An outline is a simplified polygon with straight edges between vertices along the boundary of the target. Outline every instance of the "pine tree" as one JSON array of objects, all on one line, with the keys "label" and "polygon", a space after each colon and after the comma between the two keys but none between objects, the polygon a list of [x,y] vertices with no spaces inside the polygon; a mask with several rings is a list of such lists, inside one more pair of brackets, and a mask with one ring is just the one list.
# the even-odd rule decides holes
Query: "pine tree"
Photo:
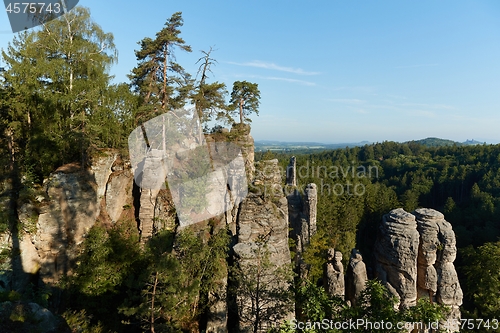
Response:
[{"label": "pine tree", "polygon": [[157,33],[155,39],[147,37],[139,42],[140,50],[136,51],[136,56],[139,63],[132,71],[129,77],[135,92],[140,95],[142,102],[142,106],[139,113],[136,117],[136,124],[142,123],[152,118],[156,115],[183,106],[190,91],[192,86],[192,81],[189,74],[185,72],[184,68],[175,61],[175,47],[187,52],[191,52],[191,48],[180,36],[181,31],[179,30],[183,25],[182,12],[176,12],[167,20],[163,29]]},{"label": "pine tree", "polygon": [[230,106],[234,113],[238,114],[240,119],[240,124],[247,122],[251,122],[251,119],[247,117],[252,113],[258,114],[258,109],[260,102],[260,92],[258,88],[258,84],[245,81],[237,81],[233,83],[233,89],[231,95]]}]

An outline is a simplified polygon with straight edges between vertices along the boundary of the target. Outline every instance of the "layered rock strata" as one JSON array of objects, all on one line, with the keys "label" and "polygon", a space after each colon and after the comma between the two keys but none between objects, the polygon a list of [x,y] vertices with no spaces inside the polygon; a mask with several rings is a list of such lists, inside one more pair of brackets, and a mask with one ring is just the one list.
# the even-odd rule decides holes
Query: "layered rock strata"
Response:
[{"label": "layered rock strata", "polygon": [[379,234],[375,246],[376,270],[376,277],[380,279],[385,286],[399,299],[398,308],[406,308],[416,305],[417,295],[417,260],[419,245],[419,234],[417,230],[417,224],[415,220],[415,216],[400,208],[394,210],[383,216],[382,223],[379,229]]},{"label": "layered rock strata", "polygon": [[417,284],[418,298],[427,298],[434,302],[448,306],[451,310],[448,315],[447,319],[460,321],[460,312],[459,308],[462,303],[463,294],[453,262],[454,262],[457,253],[455,236],[451,224],[444,219],[444,215],[436,210],[421,208],[412,212],[416,217],[417,224],[420,235],[420,242],[418,256],[418,277]]},{"label": "layered rock strata", "polygon": [[457,253],[455,236],[450,223],[445,220],[443,214],[435,210],[426,208],[419,208],[411,214],[400,208],[393,210],[388,214],[384,215],[379,234],[375,247],[376,269],[377,276],[399,300],[398,308],[405,308],[416,304],[417,299],[424,298],[436,303],[448,306],[450,311],[445,319],[460,321],[460,306],[462,302],[463,294],[453,262]]}]

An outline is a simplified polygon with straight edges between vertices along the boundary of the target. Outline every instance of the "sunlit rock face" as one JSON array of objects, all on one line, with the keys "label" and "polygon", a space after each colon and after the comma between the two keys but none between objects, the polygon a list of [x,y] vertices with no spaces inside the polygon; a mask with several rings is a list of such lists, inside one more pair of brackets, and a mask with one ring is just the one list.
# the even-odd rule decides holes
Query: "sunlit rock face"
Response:
[{"label": "sunlit rock face", "polygon": [[451,310],[446,319],[461,321],[460,310],[459,308],[462,303],[463,294],[453,262],[454,262],[457,252],[455,234],[450,223],[446,221],[443,214],[433,209],[421,208],[413,212],[416,218],[420,235],[420,243],[418,257],[418,281],[417,285],[419,298],[428,298],[435,302],[448,306]]},{"label": "sunlit rock face", "polygon": [[[275,277],[278,270],[291,264],[291,259],[288,242],[288,204],[282,188],[280,172],[277,159],[258,163],[256,167],[254,183],[259,190],[249,194],[240,205],[237,234],[237,243],[233,248],[237,264],[244,271],[253,272],[261,267],[264,261],[268,261],[265,272],[259,276],[263,279],[261,283],[268,289],[286,287],[286,281]],[[247,294],[237,294],[236,298],[240,320],[239,325],[242,332],[252,332],[252,301],[256,302]],[[281,319],[290,319],[294,316],[291,307],[289,312],[284,317],[278,317],[269,316],[262,325],[262,332],[264,332]],[[268,304],[265,308],[271,308],[276,304]]]},{"label": "sunlit rock face", "polygon": [[415,216],[400,208],[394,210],[383,216],[382,223],[379,229],[379,234],[375,246],[376,270],[376,275],[400,301],[398,305],[401,309],[416,305],[417,295],[416,289],[417,281],[417,260],[419,244],[419,237]]},{"label": "sunlit rock face", "polygon": [[443,214],[435,210],[421,207],[410,214],[399,207],[384,215],[375,247],[376,271],[377,276],[399,300],[398,307],[403,308],[416,305],[417,299],[423,298],[450,307],[450,311],[445,319],[456,320],[460,321],[460,306],[462,302],[463,294],[453,262],[457,254],[455,234],[450,223],[446,221]]}]

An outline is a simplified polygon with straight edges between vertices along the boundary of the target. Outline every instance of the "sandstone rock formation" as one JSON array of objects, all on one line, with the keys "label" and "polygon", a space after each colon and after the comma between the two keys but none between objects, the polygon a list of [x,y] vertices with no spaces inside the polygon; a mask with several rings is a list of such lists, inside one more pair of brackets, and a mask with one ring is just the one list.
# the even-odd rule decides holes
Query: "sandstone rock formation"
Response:
[{"label": "sandstone rock formation", "polygon": [[[317,188],[316,184],[311,183],[306,185],[303,195],[301,195],[299,189],[295,188],[287,195],[289,214],[289,220],[290,226],[293,230],[293,234],[296,242],[296,249],[298,253],[301,253],[310,242],[311,237],[315,235],[317,230],[317,226],[316,222],[317,216]],[[295,157],[291,157],[289,165],[287,169],[287,185],[294,187],[296,186],[296,170]]]},{"label": "sandstone rock formation", "polygon": [[305,191],[304,199],[303,212],[304,220],[306,221],[305,226],[303,222],[301,230],[302,245],[307,245],[310,243],[310,239],[316,234],[317,230],[317,187],[315,183],[311,183],[306,186]]},{"label": "sandstone rock formation", "polygon": [[52,174],[45,184],[46,191],[50,200],[40,208],[40,214],[38,218],[36,234],[34,238],[34,244],[40,258],[40,274],[44,282],[55,282],[64,274],[68,273],[76,253],[76,248],[83,240],[85,235],[94,224],[100,212],[100,207],[97,194],[97,185],[92,174],[84,170],[70,170],[62,169]]},{"label": "sandstone rock formation", "polygon": [[346,300],[348,300],[352,306],[355,306],[360,295],[362,291],[366,288],[366,284],[368,280],[366,266],[363,260],[361,253],[356,249],[352,249],[351,255],[346,274],[346,288],[345,292]]},{"label": "sandstone rock formation", "polygon": [[342,262],[342,253],[333,249],[328,249],[328,260],[325,264],[324,269],[323,281],[324,287],[327,292],[330,296],[336,296],[344,299],[345,295],[345,285],[344,268]]},{"label": "sandstone rock formation", "polygon": [[432,302],[448,306],[451,310],[445,319],[456,320],[460,321],[460,307],[463,295],[455,268],[453,263],[457,253],[455,236],[450,223],[445,220],[443,214],[433,209],[419,208],[411,214],[400,208],[393,210],[388,214],[384,216],[375,248],[377,278],[382,280],[392,293],[397,296],[400,301],[399,307],[403,308],[415,305],[417,299],[422,298],[428,299]]},{"label": "sandstone rock formation", "polygon": [[[276,279],[277,270],[291,264],[291,259],[288,244],[288,205],[281,186],[281,179],[277,160],[259,162],[256,168],[256,178],[254,182],[264,192],[258,193],[250,193],[240,206],[237,237],[237,243],[233,248],[237,263],[242,271],[248,274],[255,274],[265,267],[265,272],[254,277],[261,279],[259,288],[270,290],[286,289],[287,281]],[[251,331],[255,308],[255,301],[249,293],[244,292],[236,295],[240,320],[240,329],[245,332]],[[272,314],[264,318],[263,331],[281,319],[276,312],[276,317]],[[277,305],[278,300],[274,301],[267,298],[263,311]],[[289,319],[293,316],[291,309],[284,317]]]},{"label": "sandstone rock formation", "polygon": [[417,285],[419,298],[428,298],[435,302],[449,306],[451,309],[447,319],[460,321],[460,312],[459,308],[462,303],[463,294],[453,262],[454,262],[457,253],[455,236],[450,223],[445,220],[443,214],[435,210],[423,208],[414,211],[420,235],[420,241],[418,257],[418,278]]},{"label": "sandstone rock formation", "polygon": [[119,219],[125,207],[132,197],[133,181],[133,176],[128,168],[124,170],[115,170],[112,175],[111,174],[106,185],[105,196],[105,207],[112,223],[116,223]]},{"label": "sandstone rock formation", "polygon": [[398,308],[405,308],[416,305],[417,295],[416,287],[417,277],[417,260],[419,244],[419,234],[417,230],[417,224],[413,215],[400,208],[394,210],[383,216],[382,223],[379,229],[379,234],[375,246],[376,270],[376,275],[399,300]]},{"label": "sandstone rock formation", "polygon": [[290,159],[289,165],[287,166],[286,177],[286,185],[289,186],[297,186],[296,171],[296,160],[295,156],[292,156]]}]

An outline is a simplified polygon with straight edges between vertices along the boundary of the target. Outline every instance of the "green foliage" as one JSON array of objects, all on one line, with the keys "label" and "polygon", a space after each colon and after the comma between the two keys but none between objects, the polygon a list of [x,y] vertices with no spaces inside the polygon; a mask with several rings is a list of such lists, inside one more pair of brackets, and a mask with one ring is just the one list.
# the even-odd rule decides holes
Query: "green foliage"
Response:
[{"label": "green foliage", "polygon": [[[294,330],[298,326],[293,322],[283,324],[281,328],[271,331],[282,333],[294,332],[315,333],[352,332],[408,332],[403,328],[398,328],[397,324],[407,322],[424,324],[441,320],[448,311],[446,307],[431,303],[424,299],[420,299],[415,306],[405,310],[395,310],[397,300],[378,280],[370,280],[361,294],[357,305],[353,307],[348,306],[342,299],[329,297],[324,289],[306,281],[301,282],[296,289],[298,306],[300,310],[300,316],[296,319],[303,323],[309,322],[311,327]],[[337,329],[329,323],[350,323],[353,322],[362,324]],[[315,322],[329,324],[319,327],[312,327]],[[391,323],[378,328],[373,323]]]},{"label": "green foliage", "polygon": [[67,311],[62,314],[62,316],[67,324],[71,330],[71,332],[94,333],[113,333],[106,330],[100,322],[96,324],[91,324],[91,316],[88,315],[84,309],[80,311]]},{"label": "green foliage", "polygon": [[226,270],[225,261],[229,239],[224,229],[209,238],[207,242],[203,242],[198,235],[188,229],[186,229],[175,236],[170,230],[163,231],[151,239],[144,252],[145,269],[137,275],[136,285],[140,289],[128,298],[120,308],[120,312],[134,322],[139,322],[144,329],[154,329],[160,331],[177,331],[188,328],[195,323],[210,304],[207,300],[208,293],[220,292],[220,284]]},{"label": "green foliage", "polygon": [[154,39],[147,37],[139,42],[140,50],[136,51],[136,57],[139,63],[132,71],[129,77],[135,91],[140,97],[140,107],[135,116],[135,120],[136,124],[140,124],[148,120],[161,113],[178,108],[183,106],[191,89],[190,75],[186,73],[183,67],[175,61],[174,53],[174,49],[177,48],[190,53],[191,49],[180,36],[181,31],[179,30],[183,25],[182,12],[176,12],[167,20],[163,29],[156,33],[156,38]]},{"label": "green foliage", "polygon": [[237,81],[233,83],[233,89],[231,95],[230,104],[230,108],[235,114],[239,115],[240,120],[240,124],[252,121],[248,116],[252,113],[256,113],[258,116],[258,109],[260,102],[260,92],[258,88],[258,84],[245,81]]},{"label": "green foliage", "polygon": [[486,243],[476,249],[470,246],[462,250],[464,265],[463,270],[466,276],[465,285],[466,296],[473,302],[474,308],[477,312],[475,316],[486,319],[498,318],[500,315],[500,300],[496,295],[500,287],[500,241],[493,243]]},{"label": "green foliage", "polygon": [[[42,181],[40,175],[46,176],[61,164],[81,159],[84,163],[88,148],[95,146],[118,146],[122,141],[123,131],[119,130],[122,126],[112,105],[117,98],[118,91],[110,84],[109,66],[115,62],[117,56],[112,34],[104,32],[91,18],[89,10],[83,7],[76,7],[68,13],[37,28],[17,35],[2,54],[7,67],[3,74],[3,98],[0,108],[2,114],[3,126],[7,128],[14,149],[20,152],[16,159],[29,182]],[[119,94],[126,92],[122,87]]]},{"label": "green foliage", "polygon": [[[293,308],[293,298],[292,285],[293,273],[291,267],[287,265],[277,267],[270,260],[270,253],[265,239],[256,242],[249,257],[243,257],[237,266],[232,267],[230,277],[232,284],[232,293],[238,296],[236,300],[238,315],[241,323],[246,326],[251,327],[252,332],[257,333],[266,328],[266,323],[279,323]],[[252,262],[247,261],[251,257]]]}]

